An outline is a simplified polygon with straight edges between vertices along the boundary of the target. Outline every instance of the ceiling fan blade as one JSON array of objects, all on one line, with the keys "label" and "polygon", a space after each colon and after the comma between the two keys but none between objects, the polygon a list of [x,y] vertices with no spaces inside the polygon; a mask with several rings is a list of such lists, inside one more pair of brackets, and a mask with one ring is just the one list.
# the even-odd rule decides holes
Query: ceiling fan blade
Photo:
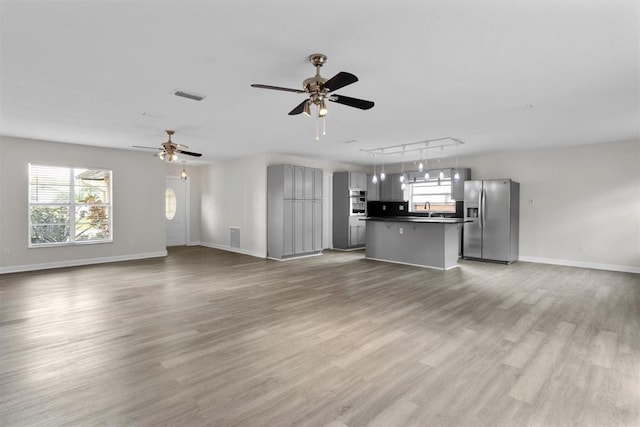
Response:
[{"label": "ceiling fan blade", "polygon": [[304,111],[305,104],[309,101],[307,100],[305,100],[298,105],[292,110],[287,114],[289,115],[295,115],[303,113]]},{"label": "ceiling fan blade", "polygon": [[306,91],[297,89],[286,88],[282,87],[266,85],[258,84],[253,84],[250,86],[257,88],[269,89],[274,90],[285,91],[297,93],[306,93]]},{"label": "ceiling fan blade", "polygon": [[338,95],[331,95],[328,99],[331,101],[341,104],[365,110],[371,109],[374,105],[374,102],[371,101],[354,98]]},{"label": "ceiling fan blade", "polygon": [[336,90],[356,82],[358,81],[358,78],[354,75],[350,73],[346,72],[340,72],[324,83],[323,87],[331,91]]},{"label": "ceiling fan blade", "polygon": [[177,153],[179,153],[191,156],[197,157],[201,157],[203,155],[200,153],[198,153],[181,150],[176,150]]},{"label": "ceiling fan blade", "polygon": [[140,146],[135,145],[131,147],[138,148],[148,149],[159,150],[163,150],[163,148],[154,147]]}]

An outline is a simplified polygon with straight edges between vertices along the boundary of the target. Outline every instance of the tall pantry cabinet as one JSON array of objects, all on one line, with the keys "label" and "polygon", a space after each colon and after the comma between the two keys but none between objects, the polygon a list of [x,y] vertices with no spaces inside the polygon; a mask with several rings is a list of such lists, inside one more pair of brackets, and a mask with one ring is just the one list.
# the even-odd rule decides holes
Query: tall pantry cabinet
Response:
[{"label": "tall pantry cabinet", "polygon": [[282,259],[300,256],[319,254],[322,250],[322,195],[323,173],[322,169],[291,165],[275,165],[267,168],[267,258]]}]

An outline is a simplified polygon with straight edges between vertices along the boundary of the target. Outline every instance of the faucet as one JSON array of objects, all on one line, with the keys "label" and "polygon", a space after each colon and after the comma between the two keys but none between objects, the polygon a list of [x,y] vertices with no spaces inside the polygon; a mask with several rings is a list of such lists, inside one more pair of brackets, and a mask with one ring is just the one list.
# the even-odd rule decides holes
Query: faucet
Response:
[{"label": "faucet", "polygon": [[428,216],[429,218],[431,215],[431,206],[429,201],[426,201],[424,205],[424,209],[427,210]]}]

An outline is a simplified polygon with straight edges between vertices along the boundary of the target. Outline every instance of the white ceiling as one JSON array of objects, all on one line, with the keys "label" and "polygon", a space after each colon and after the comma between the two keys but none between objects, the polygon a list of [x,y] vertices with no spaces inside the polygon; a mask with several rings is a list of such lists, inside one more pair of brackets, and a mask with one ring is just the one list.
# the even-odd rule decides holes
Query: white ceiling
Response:
[{"label": "white ceiling", "polygon": [[[464,141],[459,154],[603,142],[640,138],[640,1],[459,1],[293,0],[129,1],[69,0],[64,1],[0,0],[1,74],[0,134],[81,144],[125,148],[135,145],[155,146],[166,140],[165,129],[176,129],[175,142],[186,144],[209,162],[267,152],[287,153],[335,161],[371,164],[371,155],[359,151],[451,135]],[[330,102],[326,136],[315,142],[315,119],[286,114],[302,100],[304,95],[251,88],[251,82],[296,88],[315,72],[306,57],[318,51],[329,56],[321,72],[326,79],[343,70],[357,75],[360,81],[335,93],[375,101],[374,109],[363,111]],[[200,103],[173,96],[175,88],[207,95]]]}]

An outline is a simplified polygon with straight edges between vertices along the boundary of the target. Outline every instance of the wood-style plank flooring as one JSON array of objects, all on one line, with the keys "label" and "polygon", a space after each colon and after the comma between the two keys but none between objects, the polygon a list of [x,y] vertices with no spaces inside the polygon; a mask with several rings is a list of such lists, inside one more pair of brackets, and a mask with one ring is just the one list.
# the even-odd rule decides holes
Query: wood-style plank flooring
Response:
[{"label": "wood-style plank flooring", "polygon": [[462,261],[460,268],[444,272],[365,260],[362,252],[325,252],[324,256],[280,262],[199,247],[171,248],[167,258],[98,265],[0,276],[0,424],[6,426],[37,425],[194,426],[640,426],[640,275],[526,263],[504,265]]}]

